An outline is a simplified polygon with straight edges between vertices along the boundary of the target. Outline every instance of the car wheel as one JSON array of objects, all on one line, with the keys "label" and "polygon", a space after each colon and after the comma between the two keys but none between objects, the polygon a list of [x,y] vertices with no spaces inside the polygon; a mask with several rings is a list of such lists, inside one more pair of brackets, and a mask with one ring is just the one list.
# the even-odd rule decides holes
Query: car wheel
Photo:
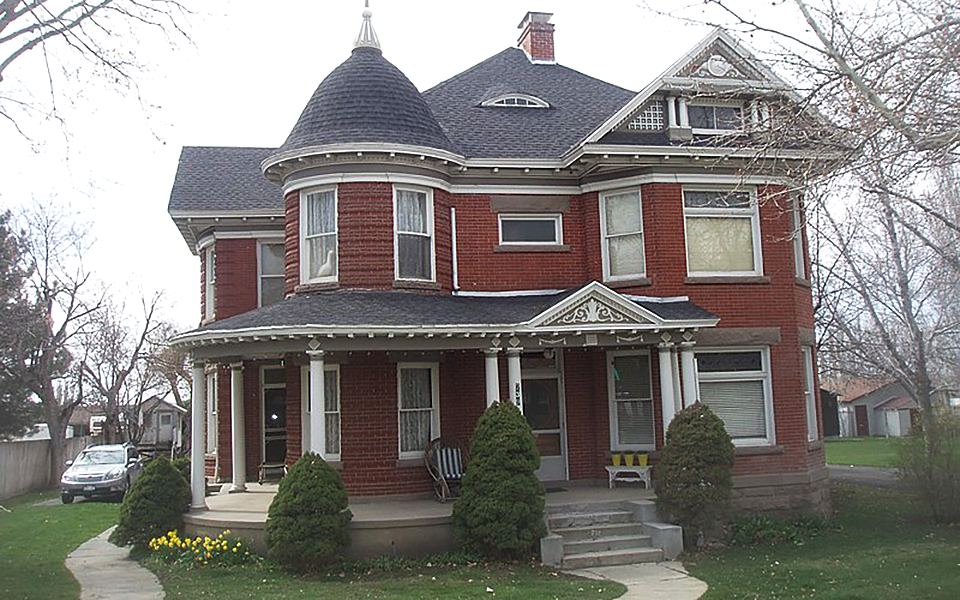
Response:
[{"label": "car wheel", "polygon": [[65,493],[61,493],[61,500],[63,504],[68,504],[72,503],[74,498],[72,494]]}]

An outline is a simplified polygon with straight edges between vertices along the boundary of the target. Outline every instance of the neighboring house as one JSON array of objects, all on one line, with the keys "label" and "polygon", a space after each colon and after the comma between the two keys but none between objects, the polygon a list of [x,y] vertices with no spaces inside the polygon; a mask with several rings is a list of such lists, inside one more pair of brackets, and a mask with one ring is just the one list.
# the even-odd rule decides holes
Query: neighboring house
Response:
[{"label": "neighboring house", "polygon": [[[890,382],[870,391],[852,397],[842,398],[841,403],[841,418],[849,421],[844,429],[854,436],[876,436],[899,437],[909,434],[912,427],[919,426],[921,416],[919,403],[912,397],[901,383]],[[934,404],[946,407],[955,406],[957,393],[952,390],[943,389],[935,393],[933,399]]]},{"label": "neighboring house", "polygon": [[[264,463],[291,463],[309,449],[337,467],[350,495],[410,494],[431,490],[422,455],[430,439],[441,435],[467,444],[480,414],[494,401],[514,402],[527,416],[542,456],[541,480],[604,485],[612,452],[647,452],[655,463],[673,414],[700,399],[723,419],[736,445],[735,496],[741,509],[823,509],[829,499],[820,423],[806,238],[797,197],[788,193],[788,170],[807,157],[801,149],[781,150],[764,175],[742,175],[756,160],[750,146],[792,91],[733,37],[717,29],[637,94],[556,64],[550,14],[527,13],[519,43],[421,93],[382,53],[368,14],[351,55],[322,82],[280,148],[184,147],[169,202],[169,213],[201,265],[201,327],[172,341],[194,360],[194,461],[205,436],[209,470],[242,491]],[[195,506],[203,506],[203,482],[194,480]],[[631,65],[636,57],[609,57]]]},{"label": "neighboring house", "polygon": [[143,402],[138,413],[138,424],[140,428],[140,437],[138,447],[150,447],[177,448],[182,446],[182,434],[183,426],[188,410],[178,405],[169,396],[163,397],[155,396]]}]

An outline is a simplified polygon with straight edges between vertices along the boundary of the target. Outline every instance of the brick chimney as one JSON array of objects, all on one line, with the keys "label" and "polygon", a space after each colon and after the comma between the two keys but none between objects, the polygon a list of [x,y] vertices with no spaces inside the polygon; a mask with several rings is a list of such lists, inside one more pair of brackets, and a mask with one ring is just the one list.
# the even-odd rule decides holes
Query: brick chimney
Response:
[{"label": "brick chimney", "polygon": [[518,42],[532,62],[552,64],[556,62],[554,50],[554,25],[549,22],[553,13],[528,12],[517,28],[524,30]]}]

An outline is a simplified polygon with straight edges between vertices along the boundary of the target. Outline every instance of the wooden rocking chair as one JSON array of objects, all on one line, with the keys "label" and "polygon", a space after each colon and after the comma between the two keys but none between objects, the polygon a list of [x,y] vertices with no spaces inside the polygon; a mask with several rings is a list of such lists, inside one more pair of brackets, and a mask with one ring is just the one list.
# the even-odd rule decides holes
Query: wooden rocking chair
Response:
[{"label": "wooden rocking chair", "polygon": [[466,469],[465,453],[461,448],[459,444],[441,437],[433,440],[429,443],[424,455],[425,462],[427,469],[434,481],[434,488],[439,502],[446,502],[453,500],[459,496],[460,484]]}]

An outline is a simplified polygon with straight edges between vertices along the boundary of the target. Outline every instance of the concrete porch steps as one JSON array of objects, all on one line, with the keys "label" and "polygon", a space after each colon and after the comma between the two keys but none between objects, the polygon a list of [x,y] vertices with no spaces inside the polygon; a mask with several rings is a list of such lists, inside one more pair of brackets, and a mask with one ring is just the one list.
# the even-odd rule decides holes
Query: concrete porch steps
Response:
[{"label": "concrete porch steps", "polygon": [[635,501],[605,502],[552,506],[545,517],[549,533],[541,543],[544,563],[568,569],[579,569],[663,561],[675,558],[682,547],[681,533],[678,527],[657,522],[655,506],[651,501]]}]

